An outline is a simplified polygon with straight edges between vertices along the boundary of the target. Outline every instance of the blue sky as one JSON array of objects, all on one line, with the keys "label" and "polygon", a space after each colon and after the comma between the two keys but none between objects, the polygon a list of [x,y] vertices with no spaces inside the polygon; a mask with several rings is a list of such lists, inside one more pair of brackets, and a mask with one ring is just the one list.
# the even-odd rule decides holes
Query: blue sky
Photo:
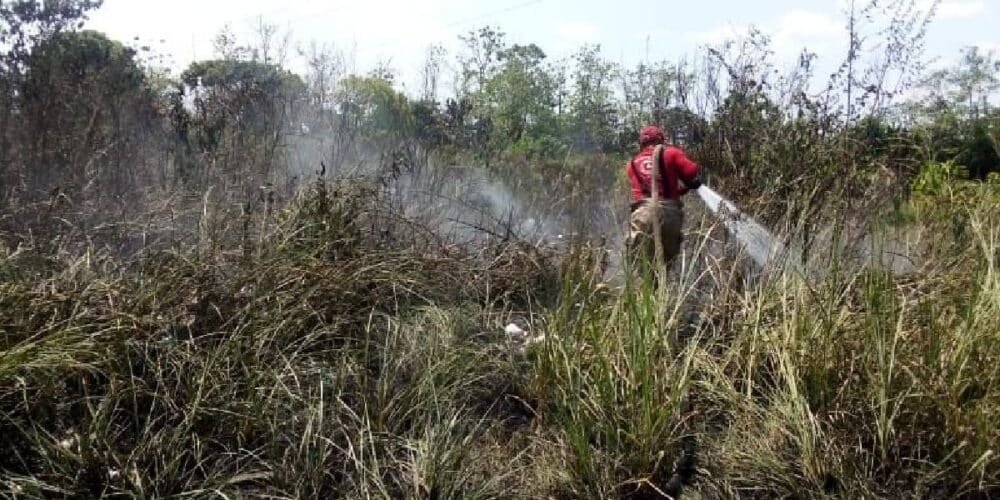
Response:
[{"label": "blue sky", "polygon": [[[104,6],[92,15],[91,28],[102,30],[119,39],[130,41],[135,37],[171,56],[173,67],[182,67],[195,58],[212,56],[211,40],[223,25],[230,25],[237,34],[246,33],[260,15],[291,33],[293,46],[315,41],[330,44],[347,54],[353,70],[364,71],[387,59],[406,85],[412,88],[428,45],[439,42],[454,54],[458,47],[457,36],[487,23],[501,28],[512,42],[537,43],[552,57],[566,57],[583,43],[600,43],[608,58],[631,65],[647,57],[652,60],[674,59],[695,53],[701,47],[744,33],[751,24],[772,35],[778,58],[791,61],[803,46],[818,53],[825,65],[837,64],[846,50],[844,7],[850,0],[659,0],[388,0],[284,1],[253,0],[106,0]],[[945,64],[956,60],[961,47],[973,45],[1000,52],[1000,0],[943,0],[928,36],[927,54]],[[932,0],[916,0],[926,6]]]}]

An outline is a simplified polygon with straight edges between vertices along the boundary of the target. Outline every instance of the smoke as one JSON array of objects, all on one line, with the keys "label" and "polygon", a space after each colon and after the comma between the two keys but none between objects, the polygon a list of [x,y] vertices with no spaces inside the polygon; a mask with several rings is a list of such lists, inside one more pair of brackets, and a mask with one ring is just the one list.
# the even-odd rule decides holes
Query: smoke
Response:
[{"label": "smoke", "polygon": [[544,205],[533,193],[518,190],[480,168],[468,166],[438,166],[431,164],[417,171],[409,172],[396,179],[390,188],[393,201],[407,218],[420,221],[444,239],[458,243],[473,245],[480,244],[489,238],[515,239],[540,244],[553,244],[567,239],[568,221],[555,205]]},{"label": "smoke", "polygon": [[391,211],[410,221],[418,223],[445,241],[475,246],[491,238],[503,238],[541,244],[557,244],[570,238],[569,228],[573,226],[564,207],[557,201],[564,197],[545,186],[526,186],[482,167],[466,165],[443,165],[414,154],[416,147],[410,147],[408,163],[392,171],[390,146],[381,147],[357,141],[345,143],[332,134],[297,134],[287,137],[288,163],[285,188],[292,192],[314,179],[321,170],[321,164],[327,166],[326,177],[330,179],[364,179],[382,183]]}]

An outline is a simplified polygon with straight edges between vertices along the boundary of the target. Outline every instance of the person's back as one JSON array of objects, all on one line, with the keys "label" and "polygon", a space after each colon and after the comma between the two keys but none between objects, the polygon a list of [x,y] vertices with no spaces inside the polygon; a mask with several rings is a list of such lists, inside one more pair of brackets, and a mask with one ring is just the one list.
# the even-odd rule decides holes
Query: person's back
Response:
[{"label": "person's back", "polygon": [[629,245],[630,252],[640,252],[648,258],[656,254],[653,242],[659,240],[667,266],[679,254],[682,241],[683,211],[681,197],[691,190],[700,187],[700,167],[688,158],[681,148],[666,146],[663,132],[656,127],[647,126],[639,133],[640,150],[626,167],[631,186],[633,202],[631,207]]}]

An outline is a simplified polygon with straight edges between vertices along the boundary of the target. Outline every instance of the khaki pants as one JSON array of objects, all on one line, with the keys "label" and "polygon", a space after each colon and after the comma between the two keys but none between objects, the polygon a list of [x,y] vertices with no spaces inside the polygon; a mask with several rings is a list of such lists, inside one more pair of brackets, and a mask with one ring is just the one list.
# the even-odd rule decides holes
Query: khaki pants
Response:
[{"label": "khaki pants", "polygon": [[672,262],[680,253],[682,239],[683,211],[679,202],[671,200],[662,200],[654,204],[651,200],[647,199],[638,206],[631,214],[628,247],[633,259],[640,257],[652,262],[656,257],[654,242],[656,238],[655,225],[659,219],[660,231],[660,245],[662,246],[665,264],[669,267]]}]

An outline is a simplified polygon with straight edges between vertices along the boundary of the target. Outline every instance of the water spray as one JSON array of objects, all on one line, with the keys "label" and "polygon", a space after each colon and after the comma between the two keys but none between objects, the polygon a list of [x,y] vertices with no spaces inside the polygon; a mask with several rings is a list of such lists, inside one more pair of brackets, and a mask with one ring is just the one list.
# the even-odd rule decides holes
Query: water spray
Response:
[{"label": "water spray", "polygon": [[767,268],[775,263],[786,254],[786,245],[763,226],[747,215],[734,204],[709,187],[702,185],[697,191],[699,195],[711,212],[721,219],[725,228],[745,249],[747,253],[760,268]]}]

